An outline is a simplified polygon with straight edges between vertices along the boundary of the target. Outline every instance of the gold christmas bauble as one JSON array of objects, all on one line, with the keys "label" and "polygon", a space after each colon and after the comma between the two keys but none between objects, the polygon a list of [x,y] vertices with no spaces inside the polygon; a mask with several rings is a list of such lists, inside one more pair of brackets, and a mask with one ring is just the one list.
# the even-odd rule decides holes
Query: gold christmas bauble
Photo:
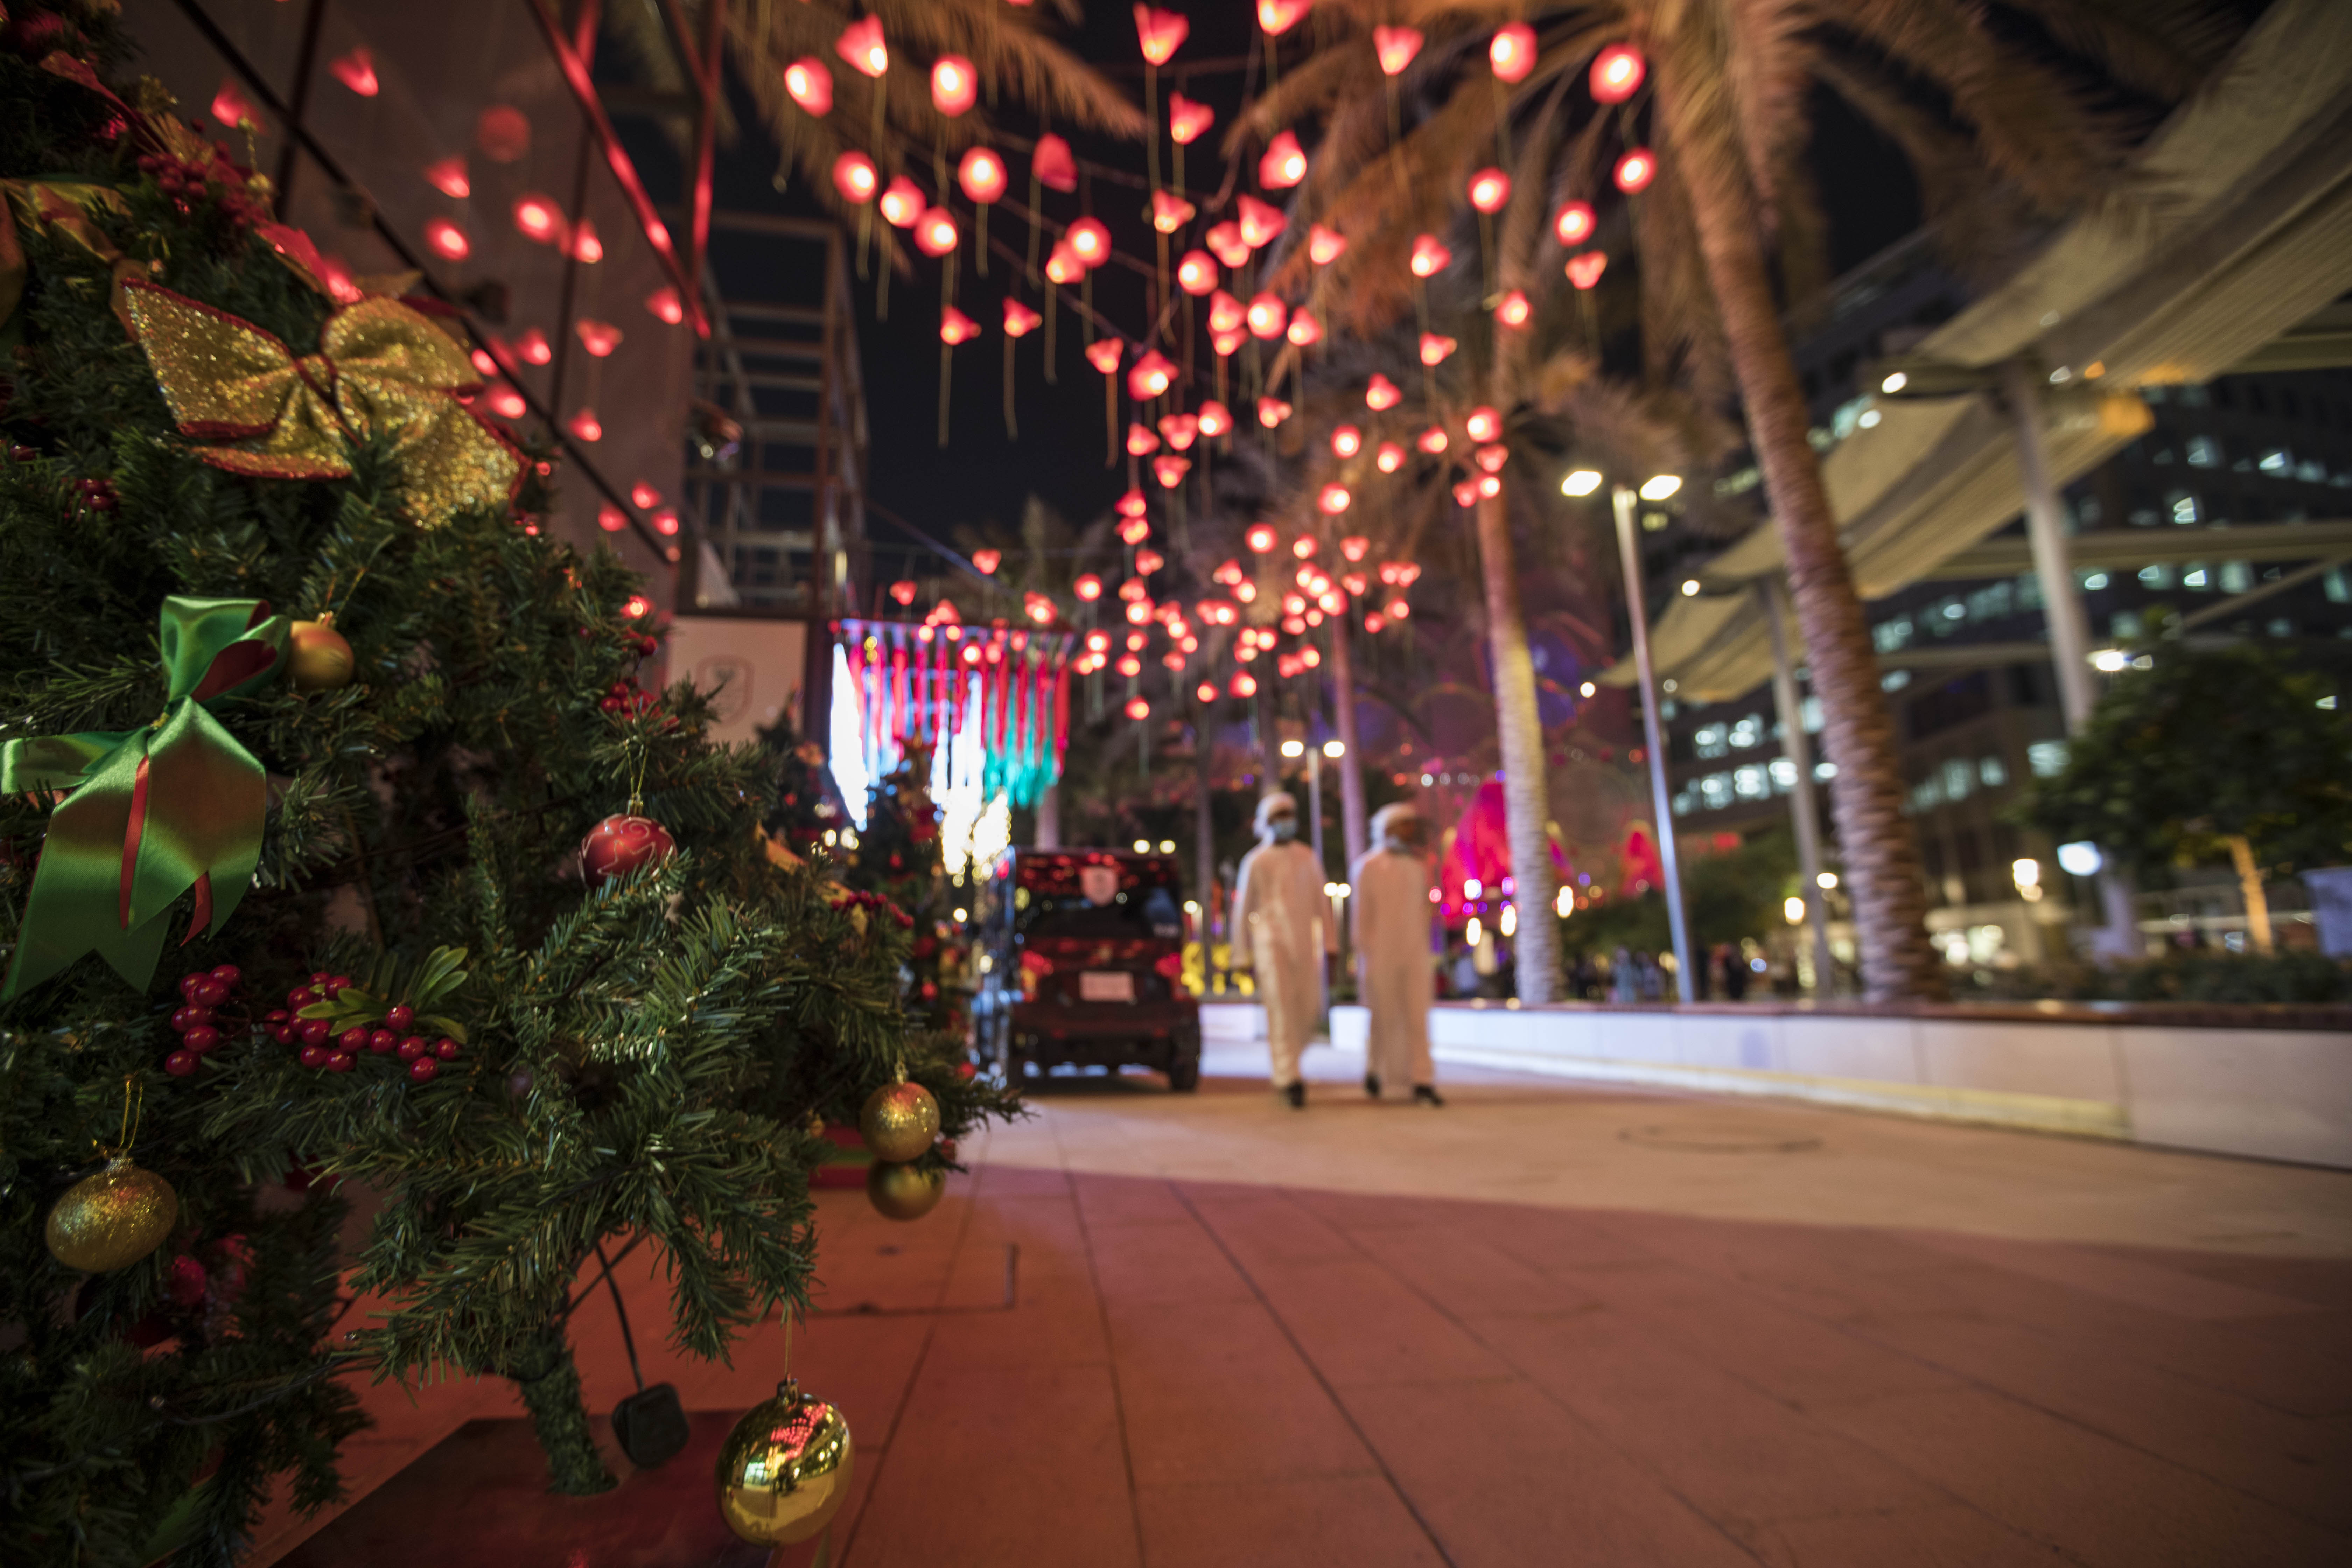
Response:
[{"label": "gold christmas bauble", "polygon": [[944,1194],[947,1175],[943,1170],[927,1170],[912,1165],[877,1163],[868,1168],[866,1189],[870,1203],[879,1213],[894,1220],[911,1221],[920,1218],[935,1208]]},{"label": "gold christmas bauble", "polygon": [[796,1381],[786,1381],[774,1398],[751,1410],[738,1421],[722,1446],[716,1470],[718,1501],[724,1522],[744,1542],[763,1545],[791,1544],[809,1541],[824,1529],[845,1501],[852,1479],[854,1450],[848,1422],[835,1406],[803,1396]]},{"label": "gold christmas bauble", "polygon": [[879,1089],[866,1100],[860,1115],[859,1131],[876,1160],[896,1163],[917,1159],[929,1150],[940,1132],[940,1115],[936,1099],[919,1083],[900,1082]]},{"label": "gold christmas bauble", "polygon": [[289,637],[289,676],[298,689],[308,691],[337,689],[352,683],[355,670],[354,654],[348,641],[334,629],[331,611],[314,620],[294,622]]},{"label": "gold christmas bauble", "polygon": [[46,1239],[49,1251],[65,1266],[89,1274],[120,1269],[150,1255],[163,1242],[177,1222],[179,1208],[176,1194],[165,1179],[135,1165],[126,1157],[117,1157],[102,1171],[74,1184],[53,1206],[47,1220]]}]

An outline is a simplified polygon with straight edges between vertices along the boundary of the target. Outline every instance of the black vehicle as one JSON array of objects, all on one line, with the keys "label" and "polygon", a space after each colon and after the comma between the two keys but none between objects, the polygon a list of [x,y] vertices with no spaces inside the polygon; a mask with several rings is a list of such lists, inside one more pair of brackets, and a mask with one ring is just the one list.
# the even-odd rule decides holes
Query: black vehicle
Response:
[{"label": "black vehicle", "polygon": [[1065,1064],[1118,1068],[1132,1063],[1163,1072],[1179,1093],[1197,1089],[1201,1057],[1199,1004],[1181,984],[1185,930],[1180,863],[1175,856],[1090,849],[1045,850],[1016,847],[1003,853],[983,881],[976,941],[979,988],[973,1005],[975,1043],[982,1060],[1016,1086],[1026,1073]]}]

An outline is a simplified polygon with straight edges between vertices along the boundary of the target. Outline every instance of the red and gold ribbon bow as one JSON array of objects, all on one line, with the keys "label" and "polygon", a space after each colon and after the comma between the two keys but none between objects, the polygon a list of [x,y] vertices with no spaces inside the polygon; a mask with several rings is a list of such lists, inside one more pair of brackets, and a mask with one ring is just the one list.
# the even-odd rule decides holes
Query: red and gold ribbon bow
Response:
[{"label": "red and gold ribbon bow", "polygon": [[506,507],[522,478],[523,459],[508,439],[459,401],[455,394],[478,386],[480,380],[461,347],[425,315],[392,299],[370,295],[333,313],[322,330],[319,354],[297,356],[281,339],[249,322],[152,284],[132,281],[124,290],[134,329],[182,434],[211,444],[196,448],[205,462],[232,472],[270,479],[335,479],[351,475],[350,444],[374,434],[390,437],[404,473],[404,510],[423,527],[439,526],[459,510]]}]

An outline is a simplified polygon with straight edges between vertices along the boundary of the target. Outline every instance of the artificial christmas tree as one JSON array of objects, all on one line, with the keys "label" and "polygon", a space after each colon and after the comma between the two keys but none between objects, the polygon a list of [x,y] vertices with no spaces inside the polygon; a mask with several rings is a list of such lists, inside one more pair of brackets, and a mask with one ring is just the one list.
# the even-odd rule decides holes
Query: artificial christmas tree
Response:
[{"label": "artificial christmas tree", "polygon": [[908,963],[906,1005],[910,1016],[924,1026],[961,1037],[964,1021],[955,995],[942,982],[943,963],[958,937],[945,919],[947,892],[939,809],[929,794],[933,753],[919,744],[908,744],[904,759],[870,789],[866,824],[843,878],[850,886],[880,894],[914,921]]},{"label": "artificial christmas tree", "polygon": [[[335,1495],[335,1448],[361,1420],[340,1374],[496,1373],[518,1382],[562,1492],[605,1488],[562,1326],[581,1262],[622,1231],[666,1251],[677,1343],[708,1357],[765,1311],[803,1302],[813,1265],[811,1117],[844,1121],[901,1072],[934,1095],[950,1137],[1002,1105],[910,1029],[898,1002],[908,932],[835,902],[815,874],[772,862],[759,837],[773,770],[757,749],[714,747],[694,693],[636,691],[655,619],[623,568],[540,535],[553,466],[476,415],[462,331],[446,310],[326,275],[305,237],[271,223],[265,186],[146,90],[110,91],[110,6],[11,7],[0,62],[0,169],[9,225],[0,256],[8,379],[0,405],[0,686],[7,693],[0,808],[0,1430],[12,1563],[144,1563],[177,1535],[181,1562],[227,1563],[275,1474],[304,1507]],[[141,1255],[47,1245],[60,1200],[122,1159],[163,1186],[133,1217],[161,1240]],[[382,1199],[357,1259],[339,1258],[340,1180]],[[615,813],[649,821],[617,841],[580,848]]]}]

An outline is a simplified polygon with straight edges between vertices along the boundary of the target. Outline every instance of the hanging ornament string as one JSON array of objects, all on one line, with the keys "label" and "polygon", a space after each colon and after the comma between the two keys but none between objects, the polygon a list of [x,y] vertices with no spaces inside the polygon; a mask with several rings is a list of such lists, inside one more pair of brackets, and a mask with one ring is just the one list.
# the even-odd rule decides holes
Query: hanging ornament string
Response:
[{"label": "hanging ornament string", "polygon": [[124,1104],[118,1142],[110,1147],[93,1138],[93,1148],[101,1159],[111,1160],[127,1155],[135,1146],[137,1131],[143,1115],[143,1078],[136,1072],[124,1074]]}]

